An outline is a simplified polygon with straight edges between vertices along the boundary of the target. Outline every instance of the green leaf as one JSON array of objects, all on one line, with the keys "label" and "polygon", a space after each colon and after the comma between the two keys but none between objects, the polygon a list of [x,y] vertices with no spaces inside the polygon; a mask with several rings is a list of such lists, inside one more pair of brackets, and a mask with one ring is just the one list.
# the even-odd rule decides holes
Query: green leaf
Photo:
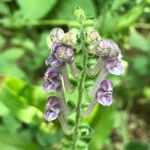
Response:
[{"label": "green leaf", "polygon": [[33,20],[34,19],[39,19],[45,16],[53,7],[57,1],[58,0],[42,0],[44,1],[38,0],[17,0],[19,6],[20,6],[22,14],[25,19]]},{"label": "green leaf", "polygon": [[32,142],[30,133],[28,132],[24,133],[26,132],[22,133],[24,132],[17,133],[17,132],[14,134],[10,133],[9,130],[8,130],[4,127],[1,126],[0,129],[0,149],[5,150],[38,150],[40,149],[38,145],[36,145]]},{"label": "green leaf", "polygon": [[16,61],[18,59],[22,57],[24,53],[24,51],[22,49],[18,48],[8,48],[7,50],[0,54],[0,62],[6,61],[11,63]]},{"label": "green leaf", "polygon": [[143,92],[145,97],[147,97],[150,101],[150,87],[147,86],[146,88],[145,86]]},{"label": "green leaf", "polygon": [[4,116],[9,114],[9,109],[3,104],[4,103],[0,101],[0,116]]},{"label": "green leaf", "polygon": [[149,73],[148,67],[149,59],[148,59],[144,56],[136,56],[133,60],[133,66],[136,71],[137,72],[142,75],[147,74],[148,71]]},{"label": "green leaf", "polygon": [[14,133],[21,127],[21,122],[18,121],[20,120],[18,120],[13,116],[12,116],[10,112],[7,116],[3,117],[3,122],[9,131],[9,132]]},{"label": "green leaf", "polygon": [[4,15],[8,15],[9,13],[9,9],[5,2],[4,1],[0,1],[0,6],[1,10],[0,8],[0,13]]},{"label": "green leaf", "polygon": [[[0,92],[1,102],[8,108],[12,115],[13,115],[19,119],[19,120],[28,124],[38,124],[40,118],[41,119],[42,117],[42,112],[37,108],[33,106],[29,105],[28,100],[25,98],[28,98],[23,96],[25,95],[21,94],[20,96],[20,92],[23,88],[24,90],[24,83],[23,81],[16,78],[13,78],[9,77],[11,78],[6,78],[6,79],[3,84],[1,88],[0,87]],[[17,84],[18,82],[18,88],[17,86],[15,88],[15,85],[17,85]],[[29,92],[32,93],[32,90]],[[31,100],[32,102],[32,99]]]},{"label": "green leaf", "polygon": [[116,29],[117,25],[116,27],[116,22],[118,22],[119,18],[119,16],[114,13],[110,11],[107,12],[107,10],[105,13],[101,15],[98,21],[98,26],[100,30],[100,32],[101,34],[106,36],[107,34],[107,36],[112,34],[113,33],[118,29]]},{"label": "green leaf", "polygon": [[150,44],[148,43],[150,43],[148,39],[147,39],[143,36],[134,30],[134,31],[131,32],[129,36],[125,38],[125,41],[132,47],[134,47],[141,50],[141,51],[148,52],[150,53]]},{"label": "green leaf", "polygon": [[6,76],[5,79],[4,84],[8,86],[7,87],[11,90],[14,90],[12,91],[16,93],[14,94],[18,94],[22,88],[23,89],[26,85],[27,83],[23,80],[17,77],[13,76]]},{"label": "green leaf", "polygon": [[94,140],[91,141],[90,148],[94,150],[98,150],[102,148],[103,144],[105,143],[108,138],[108,136],[110,133],[113,127],[113,125],[115,117],[115,110],[113,106],[109,107],[107,107],[99,106],[99,108],[97,112],[96,113],[96,114],[92,120],[91,125],[92,128],[94,128],[94,131],[92,139]]},{"label": "green leaf", "polygon": [[22,70],[17,66],[16,61],[22,57],[24,53],[25,52],[21,49],[17,48],[11,48],[7,49],[7,51],[4,51],[4,52],[0,54],[0,67],[1,65],[0,74],[3,75],[14,75],[19,77],[26,78],[25,74],[24,74],[23,70]]},{"label": "green leaf", "polygon": [[113,0],[112,6],[111,7],[113,10],[117,10],[121,8],[123,4],[127,2],[129,0],[120,0],[122,1],[117,0]]},{"label": "green leaf", "polygon": [[95,12],[94,5],[92,1],[93,0],[86,0],[86,2],[83,0],[59,0],[59,2],[56,7],[54,11],[52,12],[52,16],[53,18],[64,19],[74,19],[74,11],[77,6],[81,7],[85,12],[88,16],[95,16]]},{"label": "green leaf", "polygon": [[24,79],[26,79],[26,76],[24,72],[23,73],[23,69],[22,71],[17,65],[8,63],[3,63],[3,65],[0,61],[1,68],[0,71],[0,75],[4,75],[2,76],[7,75],[11,75],[23,78]]},{"label": "green leaf", "polygon": [[147,144],[142,142],[143,141],[137,140],[133,140],[127,144],[126,149],[127,150],[149,150],[149,147],[150,145]]},{"label": "green leaf", "polygon": [[121,30],[123,30],[127,28],[138,19],[139,19],[143,12],[143,6],[142,5],[140,6],[135,6],[135,7],[131,9],[126,13],[121,16],[120,16],[117,28],[118,28],[119,32]]}]

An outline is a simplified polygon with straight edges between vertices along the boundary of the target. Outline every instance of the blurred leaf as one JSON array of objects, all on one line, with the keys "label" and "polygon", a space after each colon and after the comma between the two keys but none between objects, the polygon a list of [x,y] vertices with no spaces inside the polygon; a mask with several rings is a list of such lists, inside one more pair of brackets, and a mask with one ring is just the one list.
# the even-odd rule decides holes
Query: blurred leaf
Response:
[{"label": "blurred leaf", "polygon": [[0,54],[0,61],[4,61],[11,62],[11,63],[14,62],[18,59],[22,57],[24,53],[24,51],[22,49],[18,48],[8,48],[7,50]]},{"label": "blurred leaf", "polygon": [[42,114],[41,115],[41,111],[40,111],[36,108],[32,106],[28,106],[27,103],[27,99],[26,101],[23,97],[19,97],[14,94],[12,94],[14,93],[6,88],[2,88],[4,89],[1,89],[0,96],[1,96],[1,100],[6,106],[9,110],[12,115],[13,115],[21,121],[22,121],[28,124],[30,123],[31,124],[36,124],[34,123],[38,124],[39,118],[41,118]]},{"label": "blurred leaf", "polygon": [[120,16],[117,29],[120,31],[121,30],[128,28],[128,26],[129,26],[133,23],[138,19],[140,19],[138,18],[142,15],[143,11],[143,7],[141,4],[140,6],[136,6],[131,9],[126,13],[121,16]]},{"label": "blurred leaf", "polygon": [[144,92],[144,96],[146,96],[150,101],[150,87],[144,87],[143,94]]},{"label": "blurred leaf", "polygon": [[17,133],[13,134],[8,131],[5,127],[0,127],[0,149],[5,150],[39,150],[39,147],[32,142],[29,134],[25,134],[20,132],[19,134]]},{"label": "blurred leaf", "polygon": [[54,132],[54,133],[50,130],[54,130],[55,129],[51,128],[50,127],[49,132],[45,132],[41,130],[36,131],[36,137],[38,141],[40,144],[41,145],[45,147],[46,146],[51,145],[49,144],[54,144],[58,143],[60,139],[59,140],[60,136],[59,138],[60,134],[59,136],[58,132]]},{"label": "blurred leaf", "polygon": [[16,48],[11,48],[7,49],[7,51],[4,51],[4,52],[0,54],[0,64],[1,68],[0,70],[0,74],[5,75],[15,75],[23,78],[27,78],[26,77],[23,71],[15,64],[18,59],[22,57],[24,53],[22,49]]},{"label": "blurred leaf", "polygon": [[13,116],[10,114],[6,115],[8,116],[3,117],[3,121],[5,125],[5,127],[8,127],[6,128],[10,131],[8,132],[14,133],[21,127],[21,123],[18,121],[20,120],[18,120]]},{"label": "blurred leaf", "polygon": [[4,62],[2,66],[0,61],[1,68],[0,71],[0,75],[12,75],[26,79],[26,77],[24,73],[19,67],[14,64],[9,64],[5,63],[4,65]]},{"label": "blurred leaf", "polygon": [[142,141],[137,140],[133,140],[129,142],[126,147],[126,150],[149,150],[149,147],[150,145],[147,144],[142,142]]},{"label": "blurred leaf", "polygon": [[[4,103],[0,101],[0,116],[4,116],[9,114],[9,109],[3,104]],[[0,97],[1,97],[1,96],[0,95]]]},{"label": "blurred leaf", "polygon": [[125,41],[132,47],[138,48],[139,49],[145,52],[149,52],[150,54],[150,41],[140,34],[134,30],[134,31],[131,32],[129,36],[125,38]]},{"label": "blurred leaf", "polygon": [[147,74],[149,70],[148,69],[148,64],[149,60],[144,56],[136,56],[133,60],[133,64],[134,68],[138,73],[142,75]]},{"label": "blurred leaf", "polygon": [[92,0],[85,0],[87,1],[81,0],[59,0],[59,2],[56,7],[54,11],[53,13],[52,11],[52,16],[53,18],[66,19],[74,19],[74,11],[75,7],[79,6],[80,7],[83,9],[88,16],[95,16],[95,12],[94,5]]},{"label": "blurred leaf", "polygon": [[9,13],[9,9],[5,2],[1,0],[0,3],[0,13],[4,15],[8,15]]},{"label": "blurred leaf", "polygon": [[52,9],[54,5],[57,1],[58,0],[42,0],[44,1],[38,0],[17,0],[18,3],[21,9],[22,14],[25,19],[33,20],[34,19],[39,19],[43,17]]},{"label": "blurred leaf", "polygon": [[99,29],[101,34],[105,36],[113,35],[111,34],[114,33],[116,30],[117,25],[116,27],[116,22],[118,22],[119,16],[114,13],[110,11],[108,11],[106,12],[100,16],[98,23]]},{"label": "blurred leaf", "polygon": [[0,36],[0,46],[2,46],[5,42],[5,38],[2,36]]},{"label": "blurred leaf", "polygon": [[13,76],[6,76],[5,79],[4,84],[5,82],[5,86],[6,84],[9,89],[14,91],[16,93],[14,94],[18,94],[20,91],[20,90],[24,88],[24,87],[27,83],[23,80],[17,77]]},{"label": "blurred leaf", "polygon": [[34,53],[36,52],[36,50],[35,45],[33,40],[32,42],[32,40],[28,38],[14,37],[11,42],[15,45],[19,45],[23,47],[24,49],[23,50]]},{"label": "blurred leaf", "polygon": [[113,0],[111,8],[114,10],[116,10],[120,9],[121,6],[129,0],[119,0],[121,1],[117,0]]},{"label": "blurred leaf", "polygon": [[40,119],[41,121],[42,116],[42,112],[37,109],[38,108],[31,106],[26,107],[28,108],[20,109],[21,110],[17,113],[17,117],[22,121],[26,123],[31,125],[32,124],[39,124]]},{"label": "blurred leaf", "polygon": [[[40,109],[38,110],[43,110],[45,103],[46,95],[44,91],[41,87],[34,85],[28,83],[21,79],[17,77],[11,76],[7,76],[5,79],[4,84],[8,86],[6,87],[10,89],[9,90],[13,91],[18,97],[24,97],[27,101],[28,105],[36,106],[36,107]],[[17,84],[14,84],[15,83]]]},{"label": "blurred leaf", "polygon": [[102,145],[106,142],[107,138],[111,131],[113,126],[114,121],[115,111],[114,107],[107,107],[99,106],[99,108],[97,112],[96,113],[95,117],[92,119],[91,126],[92,127],[94,128],[94,131],[92,139],[93,139],[90,144],[90,149],[97,150],[101,149]]}]

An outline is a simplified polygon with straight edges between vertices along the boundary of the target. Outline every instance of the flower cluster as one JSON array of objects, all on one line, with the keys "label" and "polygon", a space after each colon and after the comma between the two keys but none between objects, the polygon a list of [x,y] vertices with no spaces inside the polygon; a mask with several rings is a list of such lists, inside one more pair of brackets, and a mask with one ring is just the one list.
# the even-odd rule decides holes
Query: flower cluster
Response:
[{"label": "flower cluster", "polygon": [[[68,76],[68,72],[67,68],[69,66],[73,76],[77,77],[78,70],[74,62],[74,55],[75,55],[73,50],[77,44],[77,36],[75,32],[69,30],[66,34],[61,28],[54,28],[50,33],[50,40],[52,41],[51,52],[48,58],[45,62],[45,64],[51,66],[46,70],[44,80],[43,87],[45,91],[50,92],[54,91],[58,93],[58,97],[49,97],[46,105],[46,109],[44,117],[47,121],[51,121],[57,118],[61,115],[65,118],[68,110],[64,94],[64,88],[69,92],[71,92],[73,87],[70,81]],[[91,93],[93,99],[87,109],[84,113],[85,116],[89,114],[93,109],[97,102],[104,106],[110,106],[113,101],[112,97],[113,91],[113,85],[111,81],[106,79],[108,73],[115,75],[120,75],[124,73],[124,69],[122,65],[121,57],[122,57],[120,48],[118,46],[114,41],[107,39],[101,38],[98,32],[92,29],[87,29],[85,36],[86,42],[88,46],[92,48],[90,52],[91,53],[98,58],[97,63],[89,72],[94,76],[98,75],[97,81],[93,85]]]},{"label": "flower cluster", "polygon": [[56,96],[52,96],[48,98],[48,100],[46,104],[46,110],[44,114],[44,119],[48,121],[52,121],[59,117],[62,127],[66,130],[68,130],[66,126],[68,125],[63,121],[65,120],[68,113],[68,107],[65,99],[63,85],[64,85],[66,89],[69,93],[72,88],[72,84],[70,82],[67,71],[67,65],[69,65],[73,70],[75,69],[74,58],[73,46],[75,45],[76,41],[76,35],[75,33],[70,31],[66,33],[60,28],[54,28],[50,33],[50,39],[52,43],[51,49],[51,53],[50,54],[45,62],[45,64],[49,66],[45,73],[44,78],[43,89],[47,92],[57,92],[57,98]]},{"label": "flower cluster", "polygon": [[91,43],[92,50],[91,53],[98,57],[97,63],[91,70],[91,75],[94,76],[98,74],[99,73],[97,80],[94,85],[93,85],[91,94],[93,98],[93,99],[87,109],[84,113],[85,116],[89,115],[89,114],[93,109],[97,102],[104,106],[110,106],[112,103],[112,99],[113,85],[111,81],[110,80],[106,80],[107,74],[110,73],[114,75],[120,75],[124,73],[124,66],[123,68],[121,57],[122,57],[120,48],[118,46],[114,41],[107,39],[101,38],[101,37],[97,31],[93,30],[87,32],[89,36],[87,40]]}]

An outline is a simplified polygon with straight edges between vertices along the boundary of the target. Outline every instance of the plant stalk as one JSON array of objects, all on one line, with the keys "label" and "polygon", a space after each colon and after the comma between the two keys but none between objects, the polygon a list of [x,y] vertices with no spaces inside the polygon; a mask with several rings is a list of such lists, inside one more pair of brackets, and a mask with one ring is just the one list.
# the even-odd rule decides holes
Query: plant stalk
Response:
[{"label": "plant stalk", "polygon": [[83,63],[83,69],[81,75],[81,77],[78,84],[78,99],[76,111],[76,115],[75,126],[73,138],[73,145],[72,149],[75,150],[77,150],[77,143],[79,139],[79,129],[80,121],[82,113],[81,106],[83,97],[84,85],[85,80],[86,76],[87,68],[88,52],[87,51],[85,39],[85,35],[83,25],[81,25],[81,38],[80,36],[81,42],[82,52],[84,56]]}]

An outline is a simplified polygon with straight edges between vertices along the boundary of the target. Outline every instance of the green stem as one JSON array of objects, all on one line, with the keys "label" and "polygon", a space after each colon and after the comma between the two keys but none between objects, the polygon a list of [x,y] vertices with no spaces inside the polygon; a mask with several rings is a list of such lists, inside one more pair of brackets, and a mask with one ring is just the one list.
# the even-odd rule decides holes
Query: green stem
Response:
[{"label": "green stem", "polygon": [[79,80],[78,93],[78,97],[76,117],[75,126],[73,140],[73,150],[76,150],[77,148],[77,142],[79,138],[79,126],[82,113],[81,111],[81,107],[83,96],[84,87],[84,83],[86,76],[87,66],[88,54],[86,46],[85,37],[85,35],[83,25],[81,25],[81,38],[80,36],[82,48],[82,52],[84,56],[83,65],[83,69],[81,75],[80,82]]},{"label": "green stem", "polygon": [[[13,22],[14,23],[10,26],[13,28],[20,28],[26,26],[32,27],[33,26],[41,26],[45,25],[44,26],[48,25],[49,27],[49,25],[53,26],[53,25],[57,26],[55,25],[60,26],[65,25],[73,27],[75,27],[79,28],[80,26],[80,25],[77,21],[64,19],[47,19],[45,20],[37,20],[25,21],[21,23],[20,21],[19,23]],[[91,19],[88,20],[87,19],[83,25],[86,27],[91,26],[94,24],[93,20],[89,20]],[[3,25],[3,22],[2,23]]]}]

